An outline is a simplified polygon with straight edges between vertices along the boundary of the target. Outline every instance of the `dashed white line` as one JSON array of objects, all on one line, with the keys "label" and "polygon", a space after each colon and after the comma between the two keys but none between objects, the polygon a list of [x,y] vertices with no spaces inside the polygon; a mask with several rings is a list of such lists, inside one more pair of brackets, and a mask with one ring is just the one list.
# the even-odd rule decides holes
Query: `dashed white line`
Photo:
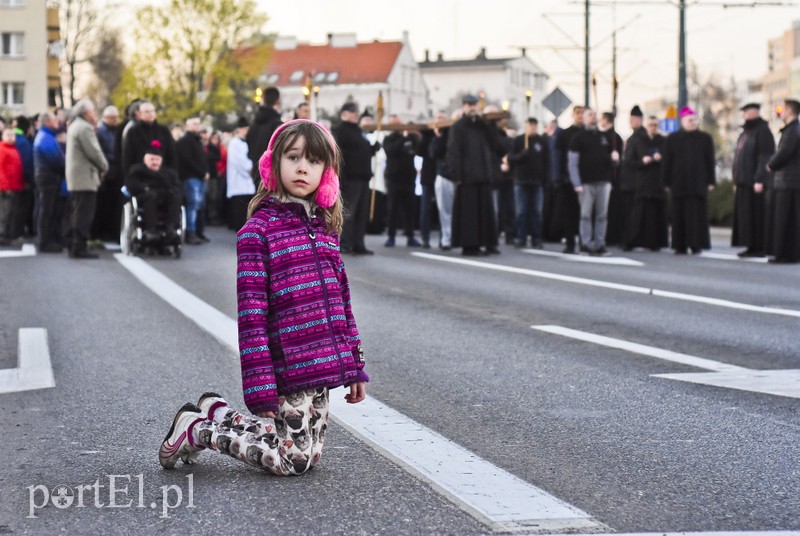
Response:
[{"label": "dashed white line", "polygon": [[699,303],[732,309],[768,314],[800,318],[800,310],[776,308],[748,304],[710,297],[623,284],[528,269],[486,262],[419,252],[412,252],[411,256],[442,262],[469,266],[547,279],[632,293]]},{"label": "dashed white line", "polygon": [[523,253],[535,255],[551,257],[573,262],[596,264],[628,266],[641,267],[645,266],[645,263],[624,257],[606,256],[589,256],[573,254],[566,254],[558,252],[554,252],[545,250],[527,249],[521,249]]},{"label": "dashed white line", "polygon": [[0,370],[0,393],[9,393],[55,387],[55,383],[48,345],[46,328],[20,328],[19,332],[18,353],[18,368]]},{"label": "dashed white line", "polygon": [[28,257],[35,256],[37,252],[36,247],[32,244],[23,244],[19,250],[6,250],[0,251],[0,258],[5,258]]}]

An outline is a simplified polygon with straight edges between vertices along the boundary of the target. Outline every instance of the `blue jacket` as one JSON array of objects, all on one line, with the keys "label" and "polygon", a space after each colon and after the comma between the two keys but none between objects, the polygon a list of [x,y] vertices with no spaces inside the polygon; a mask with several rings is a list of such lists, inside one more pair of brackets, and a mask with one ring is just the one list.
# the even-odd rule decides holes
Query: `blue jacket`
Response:
[{"label": "blue jacket", "polygon": [[17,129],[16,131],[15,145],[21,158],[23,167],[24,181],[27,187],[33,183],[34,175],[34,165],[33,148],[26,136]]},{"label": "blue jacket", "polygon": [[65,175],[65,157],[64,153],[56,139],[55,134],[52,130],[46,127],[41,127],[37,133],[33,145],[34,167],[34,175],[37,185],[42,186],[58,186],[61,180]]}]

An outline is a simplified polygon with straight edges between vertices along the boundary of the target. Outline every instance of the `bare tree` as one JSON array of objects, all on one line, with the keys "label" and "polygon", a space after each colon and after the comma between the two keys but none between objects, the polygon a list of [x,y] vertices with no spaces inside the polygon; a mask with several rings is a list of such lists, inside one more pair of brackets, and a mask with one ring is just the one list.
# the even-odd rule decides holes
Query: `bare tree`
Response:
[{"label": "bare tree", "polygon": [[96,31],[99,15],[93,0],[58,0],[57,4],[59,8],[61,40],[63,45],[62,68],[66,70],[67,78],[67,83],[71,104],[76,101],[75,95],[76,67],[91,60],[93,49],[93,39]]},{"label": "bare tree", "polygon": [[98,80],[95,86],[95,93],[94,97],[97,102],[106,102],[111,94],[120,83],[125,66],[124,55],[124,47],[119,29],[104,26],[96,33],[96,49],[89,59],[93,70]]}]

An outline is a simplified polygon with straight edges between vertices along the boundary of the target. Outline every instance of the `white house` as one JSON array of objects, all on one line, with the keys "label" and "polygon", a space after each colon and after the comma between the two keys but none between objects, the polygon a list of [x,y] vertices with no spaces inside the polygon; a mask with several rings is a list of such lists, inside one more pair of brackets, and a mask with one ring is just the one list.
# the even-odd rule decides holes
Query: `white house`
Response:
[{"label": "white house", "polygon": [[[486,49],[482,48],[475,58],[458,60],[445,60],[440,52],[436,59],[431,59],[428,50],[425,51],[425,60],[418,63],[430,93],[431,109],[450,112],[461,105],[460,97],[466,93],[485,96],[485,102],[508,110],[519,125],[530,115],[544,121],[542,101],[547,95],[548,75],[523,52],[521,56],[504,58],[487,58]],[[526,102],[526,95],[529,91],[531,96],[529,106]]]},{"label": "white house", "polygon": [[298,42],[294,37],[278,37],[269,61],[258,80],[262,86],[276,86],[280,90],[283,108],[288,112],[306,99],[307,82],[310,77],[313,92],[317,97],[312,101],[319,117],[338,118],[339,107],[348,100],[357,102],[362,110],[368,107],[375,113],[379,92],[383,93],[384,117],[394,113],[406,121],[428,118],[428,92],[419,67],[410,49],[407,33],[400,41],[358,42],[355,34],[329,34],[327,43],[318,45]]}]

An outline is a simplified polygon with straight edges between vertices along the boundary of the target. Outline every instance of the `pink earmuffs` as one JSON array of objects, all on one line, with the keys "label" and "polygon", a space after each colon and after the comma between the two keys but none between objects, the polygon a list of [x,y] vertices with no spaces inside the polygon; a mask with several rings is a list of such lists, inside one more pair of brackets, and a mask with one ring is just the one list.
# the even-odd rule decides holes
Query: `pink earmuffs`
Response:
[{"label": "pink earmuffs", "polygon": [[[314,125],[325,133],[335,151],[338,152],[338,147],[332,135],[328,129],[319,123],[305,119],[297,119],[287,122],[278,127],[271,137],[266,151],[259,160],[259,169],[262,181],[268,191],[273,192],[277,190],[277,178],[272,171],[273,148],[278,137],[288,126],[303,122],[310,123]],[[339,178],[333,168],[329,166],[324,170],[316,196],[316,204],[322,208],[329,208],[333,206],[339,196]]]}]

